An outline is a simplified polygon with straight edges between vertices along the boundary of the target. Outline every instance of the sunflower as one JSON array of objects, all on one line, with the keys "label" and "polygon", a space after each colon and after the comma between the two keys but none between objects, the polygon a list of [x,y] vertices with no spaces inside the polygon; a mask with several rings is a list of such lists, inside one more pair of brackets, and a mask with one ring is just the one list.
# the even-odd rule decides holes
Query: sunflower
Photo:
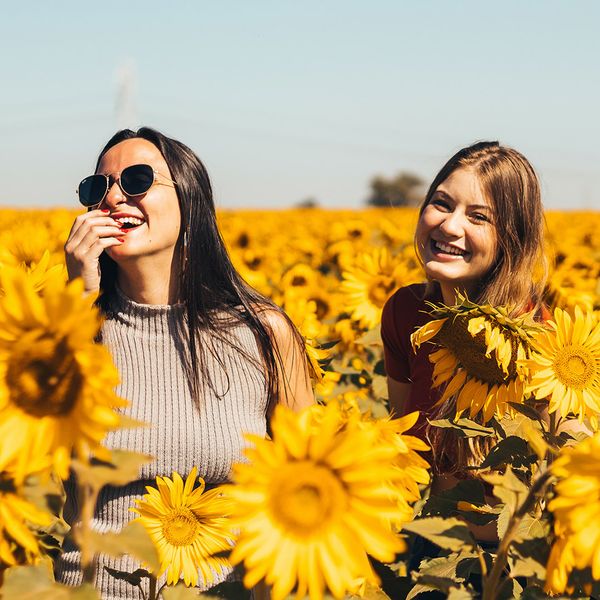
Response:
[{"label": "sunflower", "polygon": [[272,421],[273,441],[254,436],[247,437],[255,446],[246,450],[247,463],[235,464],[229,493],[234,505],[234,524],[240,528],[240,536],[230,558],[234,564],[244,562],[246,569],[244,584],[250,588],[263,579],[271,586],[274,600],[281,600],[297,586],[298,598],[308,594],[311,600],[322,599],[325,587],[337,598],[356,587],[358,581],[378,582],[366,554],[388,563],[405,546],[392,530],[392,523],[406,519],[405,512],[398,502],[398,492],[393,483],[400,477],[394,461],[398,453],[396,446],[378,442],[379,433],[375,427],[364,427],[358,417],[344,413],[336,403],[325,406],[310,407],[298,415],[278,404]]},{"label": "sunflower", "polygon": [[359,322],[361,326],[367,329],[371,329],[379,324],[383,307],[386,301],[397,288],[411,282],[410,274],[403,263],[395,260],[385,247],[376,249],[369,253],[360,253],[354,265],[343,272],[343,281],[340,289],[345,295],[345,303],[344,310],[351,313],[352,319]]},{"label": "sunflower", "polygon": [[523,402],[525,391],[525,373],[519,361],[526,358],[531,337],[538,328],[532,324],[531,315],[525,315],[518,319],[511,318],[505,309],[475,304],[462,297],[460,303],[453,307],[431,305],[433,309],[432,314],[435,318],[412,334],[411,339],[415,349],[425,342],[434,339],[441,348],[431,353],[429,359],[434,364],[433,385],[437,387],[447,384],[438,404],[442,403],[456,396],[456,416],[460,415],[469,408],[470,419],[481,412],[484,422],[488,422],[495,413],[501,417],[507,410],[508,402]]},{"label": "sunflower", "polygon": [[34,533],[33,529],[37,527],[42,528],[51,524],[53,518],[49,513],[38,508],[19,494],[19,489],[3,469],[0,473],[0,574],[3,567],[33,562],[41,553],[38,537]]},{"label": "sunflower", "polygon": [[[230,550],[233,536],[229,524],[230,503],[219,487],[205,492],[205,481],[197,475],[197,470],[195,466],[184,482],[178,473],[173,473],[172,478],[164,477],[156,477],[157,488],[146,486],[147,492],[132,510],[140,515],[135,520],[143,524],[157,548],[161,565],[157,577],[167,571],[167,583],[175,586],[182,576],[186,586],[198,586],[200,573],[202,587],[208,588],[220,573],[230,565],[229,561],[219,554]],[[194,489],[197,479],[200,485]]]},{"label": "sunflower", "polygon": [[15,269],[20,269],[26,272],[33,285],[34,289],[39,293],[43,293],[44,288],[46,287],[51,279],[57,279],[64,282],[67,280],[65,269],[63,264],[55,264],[51,267],[51,257],[50,252],[46,250],[38,261],[28,266],[24,264],[18,266],[2,264],[2,270],[0,273],[0,289],[3,287],[2,282],[2,278],[9,271]]},{"label": "sunflower", "polygon": [[591,313],[584,314],[579,307],[575,307],[574,319],[565,311],[557,308],[554,312],[554,321],[550,323],[551,329],[538,333],[533,342],[534,353],[525,363],[531,373],[529,388],[538,399],[549,398],[549,413],[558,411],[561,415],[566,416],[571,413],[582,419],[587,416],[591,418],[593,424],[597,427],[597,416],[600,412],[600,322],[596,321]]},{"label": "sunflower", "polygon": [[548,562],[546,586],[548,591],[555,593],[563,593],[568,587],[569,576],[574,569],[580,570],[590,567],[593,579],[600,581],[600,433],[590,437],[573,448],[563,450],[551,467],[553,473],[558,479],[555,489],[556,496],[549,504],[549,509],[554,515],[554,530],[556,537]]},{"label": "sunflower", "polygon": [[106,460],[111,457],[100,443],[106,432],[119,426],[120,418],[114,409],[127,404],[112,392],[118,381],[118,375],[107,350],[94,342],[99,326],[98,317],[89,297],[84,298],[82,281],[78,280],[66,286],[58,277],[48,280],[42,296],[35,291],[35,282],[21,269],[10,269],[3,272],[2,281],[4,294],[0,299],[0,456],[0,463],[11,463],[15,469],[12,474],[18,482],[23,479],[30,464],[45,460],[48,467],[53,466],[62,478],[67,478],[72,451],[85,461],[91,452]]},{"label": "sunflower", "polygon": [[319,338],[327,336],[328,328],[321,323],[317,317],[317,306],[315,302],[309,301],[304,298],[292,295],[287,297],[286,301],[283,307],[286,313],[297,327],[305,342],[305,348],[311,367],[311,374],[317,382],[321,382],[324,372],[321,363],[329,358],[329,352],[320,347]]}]

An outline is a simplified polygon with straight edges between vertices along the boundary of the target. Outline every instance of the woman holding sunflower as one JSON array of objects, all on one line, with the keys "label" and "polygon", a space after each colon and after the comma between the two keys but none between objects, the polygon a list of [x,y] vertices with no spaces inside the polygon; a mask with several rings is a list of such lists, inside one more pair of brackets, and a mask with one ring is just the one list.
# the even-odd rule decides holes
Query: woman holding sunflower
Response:
[{"label": "woman holding sunflower", "polygon": [[[434,488],[447,487],[456,482],[455,477],[468,477],[466,467],[473,464],[474,443],[457,439],[451,431],[427,426],[427,418],[451,418],[468,410],[468,417],[486,423],[494,415],[502,412],[508,401],[518,401],[523,395],[523,385],[516,367],[522,341],[526,335],[526,325],[518,319],[527,313],[539,321],[550,317],[542,302],[546,268],[543,245],[544,221],[539,182],[534,170],[523,155],[496,142],[480,142],[462,149],[449,159],[434,179],[421,206],[414,239],[416,250],[429,282],[402,287],[390,297],[383,310],[381,331],[383,340],[391,411],[399,416],[418,409],[420,417],[414,434],[429,440],[433,453]],[[491,328],[480,305],[505,327],[502,331]],[[432,344],[420,344],[438,334],[443,348],[436,351]],[[449,307],[440,310],[444,315],[433,314],[429,303]],[[495,532],[477,531],[477,535],[495,540]],[[481,349],[472,351],[470,341],[476,337]],[[493,307],[506,307],[501,312]],[[460,303],[462,308],[450,308]]]},{"label": "woman holding sunflower", "polygon": [[[137,131],[122,130],[110,139],[100,154],[94,174],[80,182],[78,196],[88,212],[76,218],[65,247],[69,278],[82,277],[87,293],[99,293],[98,304],[105,319],[99,338],[109,349],[122,377],[117,392],[130,402],[125,414],[150,426],[111,432],[104,441],[108,447],[126,449],[154,456],[154,462],[141,468],[138,479],[121,488],[105,488],[100,494],[93,525],[103,531],[118,530],[135,516],[129,510],[158,476],[191,472],[196,465],[209,488],[228,480],[232,465],[243,460],[244,432],[265,436],[274,406],[280,402],[298,410],[314,402],[302,338],[283,312],[245,283],[233,267],[217,226],[210,182],[202,162],[187,146],[148,127]],[[121,580],[113,579],[103,567],[131,572],[139,566],[132,560],[100,556],[95,580],[104,598],[141,598],[141,592]],[[60,581],[70,584],[80,583],[79,550],[67,545],[56,572]],[[77,520],[76,486],[68,481],[67,518]],[[214,577],[216,584],[232,576],[226,567]]]}]

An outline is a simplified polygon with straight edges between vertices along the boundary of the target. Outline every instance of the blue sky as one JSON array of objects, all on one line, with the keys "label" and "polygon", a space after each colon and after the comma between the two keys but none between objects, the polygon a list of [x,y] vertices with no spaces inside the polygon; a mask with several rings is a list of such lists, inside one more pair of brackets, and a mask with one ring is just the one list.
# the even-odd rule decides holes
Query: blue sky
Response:
[{"label": "blue sky", "polygon": [[[86,2],[13,2],[0,23],[0,76],[4,86],[0,99],[0,162],[3,171],[0,205],[76,205],[75,185],[92,170],[98,151],[126,117],[130,126],[151,125],[191,146],[205,162],[213,181],[218,207],[286,207],[310,196],[330,207],[359,207],[367,195],[369,178],[409,169],[429,180],[454,151],[478,139],[497,139],[525,153],[541,175],[546,207],[600,209],[600,187],[596,183],[600,169],[600,42],[597,33],[600,3],[593,1],[418,1],[350,0],[175,2],[131,1]],[[120,72],[129,76],[129,109],[116,110]]]}]

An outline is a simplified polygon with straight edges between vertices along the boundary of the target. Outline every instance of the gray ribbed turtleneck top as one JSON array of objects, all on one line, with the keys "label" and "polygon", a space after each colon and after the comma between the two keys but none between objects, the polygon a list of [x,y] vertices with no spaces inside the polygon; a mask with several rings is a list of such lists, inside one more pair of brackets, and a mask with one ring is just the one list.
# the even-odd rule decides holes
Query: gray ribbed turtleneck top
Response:
[{"label": "gray ribbed turtleneck top", "polygon": [[[134,419],[148,423],[149,427],[122,429],[108,433],[105,446],[136,451],[157,457],[154,462],[141,468],[138,479],[123,487],[105,487],[101,492],[95,512],[94,527],[99,532],[117,531],[137,515],[129,510],[144,493],[146,485],[155,485],[155,477],[169,475],[176,470],[184,479],[195,465],[209,487],[227,481],[233,464],[243,459],[243,432],[266,435],[266,387],[264,370],[254,334],[247,325],[225,318],[220,332],[230,336],[236,348],[225,342],[201,336],[200,343],[211,344],[215,354],[205,353],[208,371],[212,379],[214,390],[204,383],[200,401],[194,402],[186,379],[182,357],[185,351],[178,332],[183,331],[184,305],[155,306],[135,303],[118,291],[113,303],[113,310],[102,326],[102,341],[110,350],[122,381],[115,392],[131,403],[123,412]],[[141,565],[129,556],[118,559],[100,555],[96,571],[96,585],[105,600],[142,600],[140,590],[109,575],[103,567],[132,572]],[[78,551],[67,539],[65,550],[56,567],[57,580],[70,585],[81,583]],[[68,480],[65,519],[72,522],[77,520],[76,485]],[[231,574],[225,572],[218,575],[217,582],[230,578]]]}]

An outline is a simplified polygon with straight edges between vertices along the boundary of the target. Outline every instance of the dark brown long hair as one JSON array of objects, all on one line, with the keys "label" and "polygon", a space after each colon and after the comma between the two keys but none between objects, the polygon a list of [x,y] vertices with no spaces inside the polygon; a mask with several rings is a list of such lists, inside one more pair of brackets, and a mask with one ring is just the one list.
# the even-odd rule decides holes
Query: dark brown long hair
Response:
[{"label": "dark brown long hair", "polygon": [[[177,185],[175,189],[179,203],[181,218],[180,236],[178,242],[180,265],[179,300],[185,305],[186,331],[177,333],[188,350],[182,355],[189,385],[195,400],[199,401],[202,382],[206,382],[213,391],[217,392],[207,367],[208,354],[212,355],[223,370],[225,377],[229,381],[223,360],[213,344],[217,339],[228,344],[251,359],[235,342],[224,327],[224,315],[232,318],[234,322],[243,322],[252,330],[256,339],[265,373],[267,397],[267,415],[270,415],[281,394],[288,393],[288,387],[281,391],[279,383],[280,376],[285,376],[282,359],[274,337],[273,330],[265,316],[266,311],[276,311],[287,322],[294,344],[294,364],[298,369],[306,370],[306,360],[303,339],[296,328],[282,310],[247,284],[234,268],[217,225],[212,189],[206,169],[196,154],[184,144],[148,127],[143,127],[135,131],[125,129],[118,132],[110,139],[100,153],[96,166],[96,172],[104,153],[122,141],[139,138],[150,142],[161,152]],[[116,288],[117,264],[104,252],[100,258],[101,276],[99,306],[103,313],[110,314]],[[208,338],[199,344],[200,332],[209,332]]]},{"label": "dark brown long hair", "polygon": [[513,314],[519,314],[527,310],[540,309],[547,275],[547,264],[544,252],[544,233],[545,225],[539,180],[533,168],[526,158],[514,149],[501,145],[496,141],[483,141],[461,149],[448,160],[431,183],[419,213],[420,217],[439,186],[455,171],[462,168],[468,168],[474,171],[478,178],[484,194],[490,200],[497,240],[497,254],[493,266],[480,283],[478,294],[471,300],[509,307]]}]

